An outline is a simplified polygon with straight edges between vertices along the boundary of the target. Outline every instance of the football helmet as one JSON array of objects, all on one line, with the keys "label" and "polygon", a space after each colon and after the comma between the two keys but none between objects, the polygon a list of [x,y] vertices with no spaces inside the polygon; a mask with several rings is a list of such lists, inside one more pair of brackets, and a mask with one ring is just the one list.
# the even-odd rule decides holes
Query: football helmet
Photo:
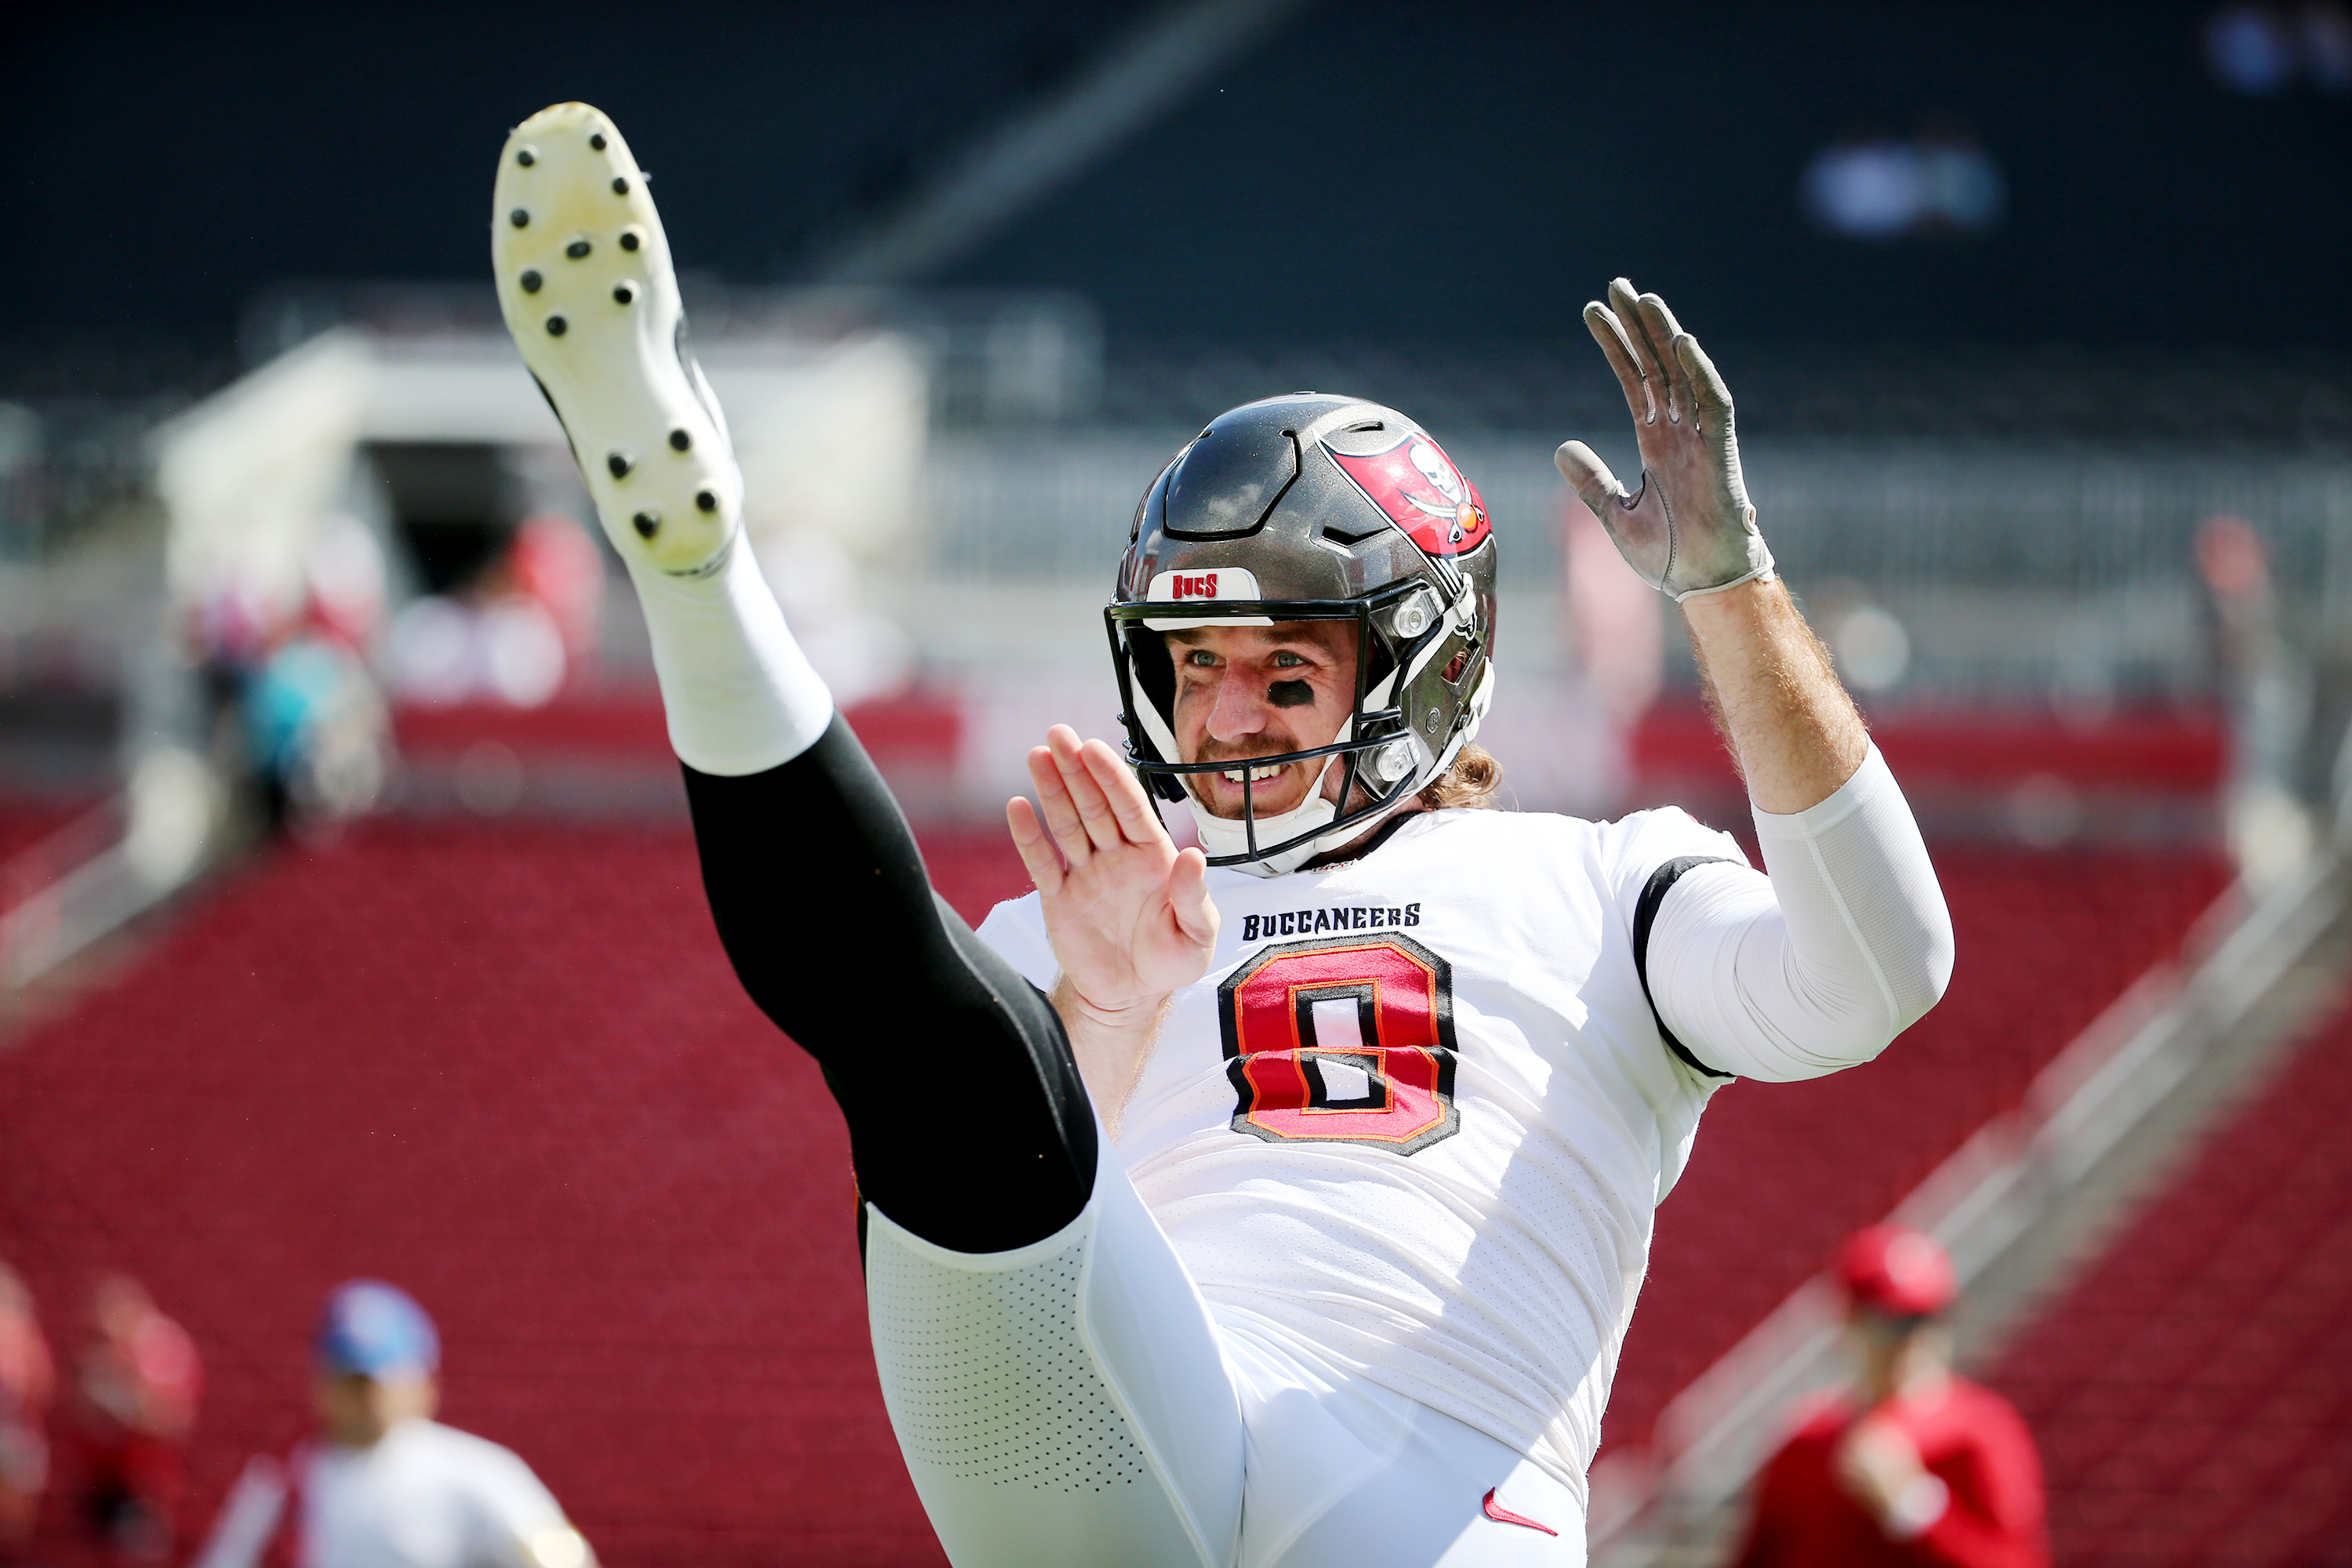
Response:
[{"label": "football helmet", "polygon": [[[1191,805],[1210,864],[1277,875],[1344,843],[1437,780],[1475,734],[1492,698],[1496,546],[1480,494],[1420,426],[1391,408],[1350,397],[1305,392],[1250,403],[1217,417],[1169,462],[1140,500],[1106,617],[1132,766],[1155,795]],[[1233,768],[1233,760],[1185,763],[1175,742],[1175,671],[1165,633],[1219,622],[1262,626],[1306,619],[1352,622],[1357,636],[1356,688],[1351,714],[1329,744],[1250,760],[1256,767],[1322,762],[1304,800],[1288,811],[1259,814],[1245,767],[1240,817],[1213,816],[1185,784],[1189,775]],[[1341,769],[1336,800],[1328,789],[1332,768]]]}]

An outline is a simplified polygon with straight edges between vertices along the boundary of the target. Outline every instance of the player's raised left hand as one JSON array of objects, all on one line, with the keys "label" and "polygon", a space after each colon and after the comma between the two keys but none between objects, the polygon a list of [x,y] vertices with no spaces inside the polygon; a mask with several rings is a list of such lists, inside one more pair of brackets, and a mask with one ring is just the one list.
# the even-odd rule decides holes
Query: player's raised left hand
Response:
[{"label": "player's raised left hand", "polygon": [[1214,949],[1219,917],[1206,889],[1206,859],[1198,848],[1177,850],[1133,773],[1107,742],[1081,740],[1071,727],[1056,724],[1027,758],[1040,806],[1016,796],[1006,807],[1011,834],[1042,897],[1044,919],[1066,982],[1089,1014],[1101,1023],[1149,1022],[1168,994],[1204,974]]},{"label": "player's raised left hand", "polygon": [[1731,395],[1713,363],[1655,293],[1638,294],[1622,277],[1610,283],[1608,302],[1586,305],[1584,321],[1619,379],[1633,419],[1643,471],[1640,491],[1631,495],[1591,448],[1580,441],[1567,441],[1556,451],[1556,466],[1643,579],[1678,600],[1738,585],[1770,573],[1774,561],[1755,526],[1755,511],[1743,485]]}]

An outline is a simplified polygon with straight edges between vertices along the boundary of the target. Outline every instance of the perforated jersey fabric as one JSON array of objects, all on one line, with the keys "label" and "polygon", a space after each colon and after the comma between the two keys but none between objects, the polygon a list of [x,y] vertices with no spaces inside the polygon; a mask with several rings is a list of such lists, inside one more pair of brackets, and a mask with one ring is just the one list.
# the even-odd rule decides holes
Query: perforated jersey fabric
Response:
[{"label": "perforated jersey fabric", "polygon": [[1077,1329],[1082,1251],[1072,1245],[1019,1267],[997,1270],[922,1269],[905,1247],[886,1247],[870,1254],[872,1331],[887,1370],[895,1429],[908,1458],[959,1480],[1063,1492],[1100,1491],[1150,1479],[1138,1439],[1093,1363]]},{"label": "perforated jersey fabric", "polygon": [[866,1247],[869,1320],[883,1395],[911,1477],[950,1560],[960,1564],[1087,1565],[1114,1560],[1147,1568],[1229,1564],[1241,1523],[1244,1444],[1236,1398],[1205,1307],[1126,1177],[1105,1161],[1086,1209],[1064,1229],[1031,1246],[995,1254],[957,1253],[922,1240],[869,1205]]},{"label": "perforated jersey fabric", "polygon": [[[1635,907],[1653,871],[1683,856],[1723,858],[1684,878],[1741,889],[1735,928],[1748,938],[1782,918],[1759,912],[1774,889],[1729,838],[1670,808],[1600,825],[1550,815],[1451,810],[1411,819],[1364,860],[1270,879],[1210,872],[1222,930],[1208,974],[1179,994],[1124,1115],[1115,1151],[1213,1311],[1237,1310],[1320,1348],[1348,1373],[1451,1416],[1526,1455],[1580,1498],[1651,1242],[1654,1209],[1682,1172],[1704,1107],[1717,1083],[1668,1051],[1633,963]],[[1651,984],[1664,1016],[1698,1058],[1736,1070],[1770,1061],[1777,1041],[1807,1026],[1732,965],[1684,952],[1726,942],[1715,922],[1675,920],[1685,887],[1675,884],[1651,936]],[[1832,882],[1846,910],[1896,909],[1913,927],[1945,932],[1921,963],[1937,989],[1949,964],[1948,921],[1934,881],[1902,870],[1925,860],[1915,826],[1879,763],[1815,809],[1818,821],[1856,825]],[[1856,1011],[1832,1037],[1852,1061],[1883,1049],[1901,1012],[1857,963],[1844,914],[1831,942],[1820,920],[1786,919],[1784,954],[1834,980],[1801,992],[1816,1009],[1844,996]],[[1041,988],[1057,975],[1035,895],[998,906],[979,934]],[[1711,1010],[1688,1005],[1694,987],[1733,998]]]}]

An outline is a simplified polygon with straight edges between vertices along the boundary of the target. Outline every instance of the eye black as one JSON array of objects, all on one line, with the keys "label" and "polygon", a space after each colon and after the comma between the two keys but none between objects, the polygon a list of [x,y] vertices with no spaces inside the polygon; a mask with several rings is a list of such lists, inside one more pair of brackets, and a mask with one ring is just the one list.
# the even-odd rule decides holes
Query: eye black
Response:
[{"label": "eye black", "polygon": [[1313,693],[1309,684],[1302,680],[1286,680],[1274,682],[1268,689],[1268,700],[1271,705],[1283,708],[1310,705],[1313,700]]}]

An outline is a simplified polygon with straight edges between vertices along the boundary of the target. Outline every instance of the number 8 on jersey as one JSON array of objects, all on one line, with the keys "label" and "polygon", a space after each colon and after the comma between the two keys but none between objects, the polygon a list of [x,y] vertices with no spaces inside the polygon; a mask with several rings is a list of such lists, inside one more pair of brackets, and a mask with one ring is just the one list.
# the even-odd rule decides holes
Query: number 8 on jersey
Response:
[{"label": "number 8 on jersey", "polygon": [[1271,1142],[1333,1142],[1380,1145],[1408,1155],[1453,1135],[1460,1125],[1453,1092],[1455,1059],[1450,965],[1410,938],[1385,933],[1377,937],[1271,945],[1235,970],[1218,989],[1223,1047],[1238,1103],[1232,1129]]}]

